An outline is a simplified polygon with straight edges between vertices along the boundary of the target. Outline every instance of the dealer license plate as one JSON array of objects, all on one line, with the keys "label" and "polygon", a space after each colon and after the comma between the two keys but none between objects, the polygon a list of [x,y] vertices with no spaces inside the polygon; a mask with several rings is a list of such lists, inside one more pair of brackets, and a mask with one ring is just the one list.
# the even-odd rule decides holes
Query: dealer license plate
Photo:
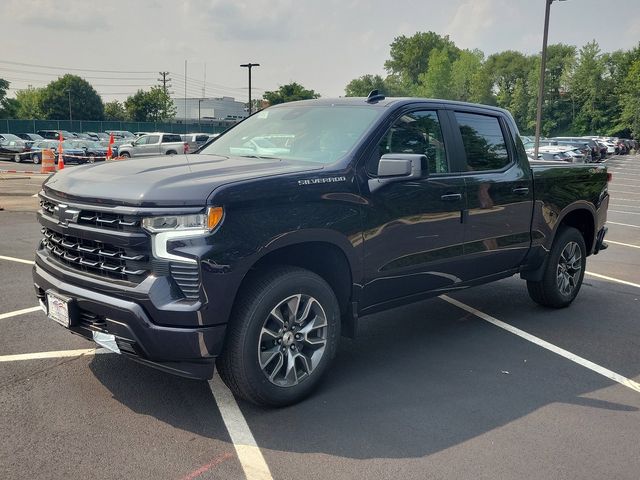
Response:
[{"label": "dealer license plate", "polygon": [[51,293],[47,293],[48,317],[53,320],[67,328],[69,327],[70,323],[68,300],[59,297]]}]

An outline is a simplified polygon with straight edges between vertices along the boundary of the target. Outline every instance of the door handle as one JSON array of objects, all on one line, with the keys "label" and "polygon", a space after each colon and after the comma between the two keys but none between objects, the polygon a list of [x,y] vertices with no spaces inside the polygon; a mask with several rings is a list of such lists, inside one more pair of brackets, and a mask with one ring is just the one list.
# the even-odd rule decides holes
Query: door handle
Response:
[{"label": "door handle", "polygon": [[529,188],[527,187],[520,187],[519,188],[515,188],[511,191],[515,194],[520,195],[527,195],[529,192]]},{"label": "door handle", "polygon": [[460,201],[462,198],[462,194],[458,193],[454,193],[450,194],[446,194],[441,196],[441,200],[451,202],[456,201]]}]

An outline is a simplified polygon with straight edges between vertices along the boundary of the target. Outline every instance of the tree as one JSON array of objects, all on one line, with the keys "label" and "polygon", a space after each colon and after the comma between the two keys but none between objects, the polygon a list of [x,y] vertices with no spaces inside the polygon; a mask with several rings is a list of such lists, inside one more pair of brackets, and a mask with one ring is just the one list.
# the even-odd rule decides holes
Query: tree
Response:
[{"label": "tree", "polygon": [[579,60],[572,78],[571,84],[576,104],[576,115],[573,127],[580,134],[592,134],[597,133],[607,128],[609,121],[606,114],[604,94],[606,90],[603,76],[605,71],[601,53],[597,42],[593,41],[584,46],[580,51]]},{"label": "tree", "polygon": [[16,99],[18,103],[17,115],[15,116],[19,119],[37,119],[45,117],[42,111],[42,97],[43,89],[30,86],[26,89],[20,90],[16,93]]},{"label": "tree", "polygon": [[102,101],[100,97],[93,87],[87,81],[76,75],[67,74],[62,77],[49,83],[42,91],[40,104],[42,112],[45,118],[50,119],[68,119],[71,111],[71,115],[73,119],[84,120],[102,120],[104,115],[104,109]]},{"label": "tree", "polygon": [[132,121],[141,122],[155,121],[160,122],[168,120],[174,117],[176,113],[176,108],[171,98],[166,94],[161,86],[153,86],[149,91],[139,90],[133,95],[128,97],[124,103],[124,108],[128,116]]},{"label": "tree", "polygon": [[418,32],[410,37],[403,36],[396,37],[390,46],[390,57],[384,65],[389,74],[396,76],[396,83],[401,83],[405,88],[418,86],[420,75],[424,74],[428,69],[432,51],[446,49],[451,63],[457,58],[459,50],[448,36],[441,36],[434,32]]},{"label": "tree", "polygon": [[104,116],[105,120],[119,121],[123,121],[127,120],[127,112],[125,109],[123,104],[117,100],[113,100],[104,104]]},{"label": "tree", "polygon": [[14,100],[6,97],[10,84],[10,82],[4,79],[0,79],[0,118],[10,118],[15,116],[16,105]]},{"label": "tree", "polygon": [[451,71],[451,97],[456,100],[473,102],[478,103],[485,103],[493,104],[493,99],[491,93],[491,82],[483,66],[484,54],[478,49],[472,51],[466,50],[460,51],[458,59],[452,64]]},{"label": "tree", "polygon": [[429,58],[427,71],[423,73],[419,76],[419,83],[417,91],[418,95],[423,97],[449,99],[453,99],[453,92],[451,87],[452,81],[452,65],[447,47],[441,49],[437,48],[431,51]]},{"label": "tree", "polygon": [[490,55],[486,62],[486,66],[492,77],[493,83],[493,90],[496,91],[496,102],[498,106],[508,109],[512,102],[512,97],[515,86],[518,79],[525,81],[529,75],[530,70],[535,66],[535,59],[527,56],[519,52],[510,50]]},{"label": "tree", "polygon": [[389,94],[387,87],[383,78],[379,75],[374,75],[368,74],[352,80],[345,88],[345,93],[347,97],[367,97],[372,90],[379,90],[380,93],[387,95]]},{"label": "tree", "polygon": [[280,86],[278,90],[274,91],[266,91],[262,97],[272,105],[294,101],[319,98],[321,96],[313,90],[307,90],[301,85],[295,82],[289,84]]},{"label": "tree", "polygon": [[615,129],[614,133],[628,129],[636,139],[640,138],[640,59],[633,62],[628,71],[627,75],[622,84],[621,94],[620,96],[621,112],[620,121]]}]

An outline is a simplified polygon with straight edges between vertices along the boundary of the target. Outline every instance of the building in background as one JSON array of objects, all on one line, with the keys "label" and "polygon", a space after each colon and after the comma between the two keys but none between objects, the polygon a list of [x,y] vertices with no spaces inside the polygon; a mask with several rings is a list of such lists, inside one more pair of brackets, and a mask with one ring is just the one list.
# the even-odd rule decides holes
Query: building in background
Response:
[{"label": "building in background", "polygon": [[247,105],[243,102],[237,101],[232,97],[210,98],[189,98],[179,97],[171,97],[177,110],[174,121],[180,122],[195,123],[200,119],[200,123],[221,122],[236,122],[248,117]]}]

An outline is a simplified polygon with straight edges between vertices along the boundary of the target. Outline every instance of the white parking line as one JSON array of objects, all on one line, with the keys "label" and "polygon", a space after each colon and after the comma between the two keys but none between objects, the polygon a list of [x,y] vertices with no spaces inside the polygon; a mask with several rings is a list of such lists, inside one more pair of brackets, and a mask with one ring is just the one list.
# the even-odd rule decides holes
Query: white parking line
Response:
[{"label": "white parking line", "polygon": [[439,298],[480,318],[492,324],[524,339],[561,356],[616,382],[637,392],[640,393],[640,384],[632,380],[594,363],[573,353],[552,344],[542,339],[510,325],[474,308],[456,300],[446,295],[441,295]]},{"label": "white parking line", "polygon": [[608,210],[608,212],[618,213],[625,214],[640,215],[640,212],[631,212],[627,211],[613,210]]},{"label": "white parking line", "polygon": [[638,284],[631,282],[599,274],[587,271],[586,270],[585,274],[591,276],[609,281],[637,288],[640,288],[640,284]]},{"label": "white parking line", "polygon": [[30,353],[24,354],[4,355],[0,356],[0,362],[7,362],[33,360],[57,358],[62,358],[83,356],[96,354],[113,353],[108,350],[103,348],[91,348],[89,349],[68,350],[60,351],[54,351]]},{"label": "white parking line", "polygon": [[[236,401],[229,389],[222,381],[216,371],[209,385],[226,428],[233,443],[239,461],[243,469],[247,480],[273,480],[270,470]],[[40,352],[23,354],[5,355],[0,356],[0,363],[20,361],[87,356],[98,354],[114,353],[104,348],[90,348],[86,349]]]},{"label": "white parking line", "polygon": [[640,205],[636,205],[620,204],[614,204],[613,202],[608,206],[616,208],[628,208],[626,209],[633,208],[640,208]]},{"label": "white parking line", "polygon": [[14,311],[2,314],[0,314],[0,320],[28,313],[36,312],[37,311],[41,311],[41,307],[39,306],[34,306],[36,307],[32,307]]},{"label": "white parking line", "polygon": [[217,405],[233,444],[239,461],[244,471],[247,480],[273,480],[268,466],[235,399],[230,391],[222,381],[216,371],[209,385]]},{"label": "white parking line", "polygon": [[640,247],[639,245],[635,245],[619,242],[614,241],[610,240],[607,239],[606,242],[608,244],[612,244],[617,245],[634,248],[640,249]]},{"label": "white parking line", "polygon": [[607,220],[607,224],[609,224],[623,226],[634,228],[640,228],[640,225],[635,225],[631,224],[608,221]]},{"label": "white parking line", "polygon": [[27,260],[13,257],[5,256],[0,255],[0,260],[5,260],[10,261],[27,264],[33,265],[35,262],[31,260]]}]

